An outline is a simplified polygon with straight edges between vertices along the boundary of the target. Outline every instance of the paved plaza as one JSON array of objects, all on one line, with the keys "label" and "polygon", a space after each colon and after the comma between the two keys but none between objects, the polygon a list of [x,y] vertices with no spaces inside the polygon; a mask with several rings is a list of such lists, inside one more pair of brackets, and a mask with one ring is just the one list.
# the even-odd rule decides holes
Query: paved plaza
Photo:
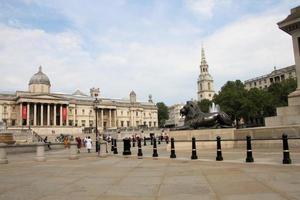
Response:
[{"label": "paved plaza", "polygon": [[[151,158],[151,146],[144,147],[144,159],[138,159],[134,156],[127,158],[121,156],[122,151],[119,147],[119,155],[109,155],[105,157],[98,157],[93,153],[89,154],[83,149],[79,160],[68,160],[68,149],[46,152],[47,162],[33,162],[34,153],[8,155],[9,164],[0,165],[0,199],[7,200],[24,199],[39,200],[82,199],[86,200],[93,199],[147,200],[182,199],[186,200],[201,199],[300,199],[300,172],[299,153],[295,152],[292,158],[295,164],[289,165],[281,165],[281,152],[275,153],[269,149],[267,153],[262,149],[256,152],[255,163],[244,163],[244,153],[240,150],[225,150],[224,155],[224,161],[220,162],[214,161],[215,155],[213,151],[198,151],[199,160],[190,161],[190,152],[177,152],[177,159],[168,159],[168,152],[164,150],[166,146],[162,145],[158,149],[161,157],[157,159]],[[136,154],[136,147],[132,152]]]}]

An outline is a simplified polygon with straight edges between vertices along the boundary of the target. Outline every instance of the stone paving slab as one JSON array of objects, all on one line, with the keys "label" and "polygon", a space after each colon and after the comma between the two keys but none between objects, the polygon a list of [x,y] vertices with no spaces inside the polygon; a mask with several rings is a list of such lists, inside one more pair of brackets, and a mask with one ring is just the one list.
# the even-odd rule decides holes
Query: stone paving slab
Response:
[{"label": "stone paving slab", "polygon": [[245,149],[228,149],[223,152],[224,161],[220,162],[215,161],[216,152],[213,150],[197,151],[200,160],[190,160],[191,151],[178,151],[176,159],[169,159],[170,152],[166,151],[166,145],[160,145],[158,149],[160,158],[152,159],[152,146],[143,147],[144,158],[139,160],[136,156],[137,148],[132,148],[132,157],[125,158],[121,155],[122,151],[119,144],[119,155],[110,154],[106,157],[97,157],[95,152],[88,154],[83,148],[79,160],[68,160],[69,153],[68,149],[46,152],[47,162],[34,162],[34,153],[8,155],[9,164],[0,165],[0,200],[29,199],[52,199],[94,199],[133,199],[175,200],[180,199],[187,200],[200,199],[300,199],[300,150],[294,149],[291,154],[293,165],[281,165],[282,157],[281,149],[255,149],[254,154],[255,163],[245,163]]},{"label": "stone paving slab", "polygon": [[86,157],[82,156],[79,160],[57,159],[54,157],[45,162],[35,162],[22,159],[16,159],[5,165],[0,165],[0,200],[30,199],[34,200],[43,199],[41,200],[56,199],[89,200],[104,199],[111,200],[115,199],[146,200],[171,200],[216,199],[270,199],[274,200],[279,199],[300,199],[300,166],[294,165],[273,165],[238,163],[231,163],[211,161],[201,161],[162,159],[138,159],[133,157],[127,158],[110,156],[105,158],[101,158],[89,155]]}]

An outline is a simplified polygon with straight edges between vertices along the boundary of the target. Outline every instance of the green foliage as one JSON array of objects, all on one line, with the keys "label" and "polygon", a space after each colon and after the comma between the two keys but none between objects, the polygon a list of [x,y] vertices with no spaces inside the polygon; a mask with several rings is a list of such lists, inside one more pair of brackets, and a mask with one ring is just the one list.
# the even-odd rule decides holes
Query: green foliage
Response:
[{"label": "green foliage", "polygon": [[165,123],[166,120],[169,119],[169,115],[168,108],[163,102],[158,102],[156,105],[158,109],[158,123],[159,127],[163,127]]},{"label": "green foliage", "polygon": [[229,115],[230,115],[233,120],[235,119],[239,119],[244,115],[245,105],[247,101],[246,95],[247,91],[244,88],[244,84],[239,80],[235,80],[237,81],[229,81],[222,87],[220,92],[219,94],[214,96],[214,100],[213,100],[215,103],[220,105],[221,109]]},{"label": "green foliage", "polygon": [[271,85],[268,89],[268,91],[273,97],[274,102],[273,103],[278,107],[283,106],[287,106],[288,104],[288,94],[296,90],[297,86],[297,82],[295,79],[289,78],[291,79],[287,79],[279,83],[275,83]]},{"label": "green foliage", "polygon": [[209,108],[212,104],[212,101],[211,101],[207,99],[204,99],[199,102],[199,100],[197,103],[201,111],[207,113],[209,112]]},{"label": "green foliage", "polygon": [[253,88],[248,91],[244,88],[244,84],[240,80],[232,81],[228,81],[221,89],[218,95],[215,95],[213,100],[217,105],[218,103],[223,111],[230,115],[233,120],[235,119],[238,120],[242,118],[246,121],[250,119],[263,119],[264,117],[273,116],[276,114],[276,107],[285,106],[287,105],[288,96],[291,92],[295,91],[297,84],[296,80],[292,79],[288,79],[279,83],[272,84],[267,90],[263,90],[255,88]]}]

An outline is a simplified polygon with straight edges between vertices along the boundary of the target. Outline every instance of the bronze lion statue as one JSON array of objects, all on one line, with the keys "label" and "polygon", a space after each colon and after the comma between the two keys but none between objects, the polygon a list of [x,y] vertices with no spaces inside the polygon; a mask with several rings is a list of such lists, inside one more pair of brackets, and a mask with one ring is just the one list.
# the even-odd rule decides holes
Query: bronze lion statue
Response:
[{"label": "bronze lion statue", "polygon": [[180,115],[185,116],[184,127],[181,128],[184,129],[188,129],[209,128],[226,128],[233,127],[233,122],[229,116],[224,112],[205,113],[200,110],[199,106],[195,102],[191,101],[187,101],[186,105],[180,110]]}]

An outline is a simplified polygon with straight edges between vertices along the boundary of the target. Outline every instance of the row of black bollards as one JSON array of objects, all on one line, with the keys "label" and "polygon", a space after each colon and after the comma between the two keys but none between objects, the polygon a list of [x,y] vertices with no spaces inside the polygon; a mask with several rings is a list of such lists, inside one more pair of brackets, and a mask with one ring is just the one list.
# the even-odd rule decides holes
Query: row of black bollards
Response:
[{"label": "row of black bollards", "polygon": [[[288,142],[288,138],[286,134],[282,134],[283,150],[283,159],[282,163],[285,164],[291,164],[292,162],[290,156]],[[247,136],[246,139],[246,160],[245,160],[247,163],[252,162],[254,162],[253,153],[252,154],[251,136]],[[221,161],[223,160],[221,144],[221,137],[217,135],[216,139],[217,143],[217,150],[216,161]],[[124,146],[123,155],[131,155],[131,151],[130,150],[131,146],[130,139],[126,138],[124,139],[123,140]],[[196,145],[196,140],[194,136],[192,139],[192,152],[191,159],[193,160],[198,159]],[[157,144],[156,138],[152,138],[151,142],[153,146],[153,152],[152,157],[158,157]],[[143,155],[142,150],[142,139],[138,137],[137,143],[138,147],[138,151],[137,155],[140,159]],[[171,151],[170,158],[176,158],[174,138],[171,138]],[[118,154],[117,147],[117,141],[116,139],[112,139],[112,145],[111,150],[115,153],[113,154]],[[146,146],[146,139],[144,136],[144,146]],[[133,146],[135,146],[135,142],[134,141]]]}]

